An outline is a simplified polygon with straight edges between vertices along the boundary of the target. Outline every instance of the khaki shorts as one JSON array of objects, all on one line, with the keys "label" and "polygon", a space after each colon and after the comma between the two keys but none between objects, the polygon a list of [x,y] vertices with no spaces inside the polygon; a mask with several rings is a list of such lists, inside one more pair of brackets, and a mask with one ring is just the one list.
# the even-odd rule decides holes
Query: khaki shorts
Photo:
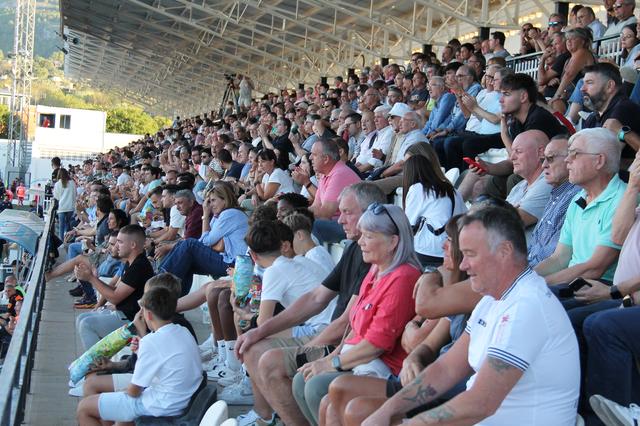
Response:
[{"label": "khaki shorts", "polygon": [[268,339],[274,349],[278,348],[282,350],[283,354],[285,368],[289,377],[293,378],[297,372],[298,368],[309,362],[317,360],[330,354],[336,347],[330,346],[303,346],[316,336],[305,336],[298,338],[276,338]]}]

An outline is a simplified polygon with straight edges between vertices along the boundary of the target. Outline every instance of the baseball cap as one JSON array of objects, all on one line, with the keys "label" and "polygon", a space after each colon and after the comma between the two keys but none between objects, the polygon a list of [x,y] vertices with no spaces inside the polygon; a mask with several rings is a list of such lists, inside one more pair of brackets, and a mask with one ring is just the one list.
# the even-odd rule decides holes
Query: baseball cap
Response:
[{"label": "baseball cap", "polygon": [[390,112],[389,113],[390,116],[396,116],[403,117],[406,113],[414,111],[407,105],[408,104],[398,102],[394,104]]}]

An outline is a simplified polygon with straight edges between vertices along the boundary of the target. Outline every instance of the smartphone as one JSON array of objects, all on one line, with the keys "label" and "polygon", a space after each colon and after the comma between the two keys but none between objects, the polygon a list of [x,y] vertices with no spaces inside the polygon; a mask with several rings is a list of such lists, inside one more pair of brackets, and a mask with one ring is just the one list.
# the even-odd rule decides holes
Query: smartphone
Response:
[{"label": "smartphone", "polygon": [[581,289],[582,287],[587,286],[591,287],[593,286],[584,279],[580,277],[579,277],[575,279],[570,283],[569,284],[569,289],[571,289],[574,293]]},{"label": "smartphone", "polygon": [[559,296],[562,298],[569,298],[574,297],[574,293],[579,290],[586,285],[587,286],[591,287],[592,285],[582,278],[578,277],[571,282],[566,288],[561,288],[559,291]]},{"label": "smartphone", "polygon": [[487,170],[479,163],[473,159],[472,159],[468,157],[463,157],[463,161],[465,161],[468,165],[479,169],[481,172],[486,173],[487,173]]}]

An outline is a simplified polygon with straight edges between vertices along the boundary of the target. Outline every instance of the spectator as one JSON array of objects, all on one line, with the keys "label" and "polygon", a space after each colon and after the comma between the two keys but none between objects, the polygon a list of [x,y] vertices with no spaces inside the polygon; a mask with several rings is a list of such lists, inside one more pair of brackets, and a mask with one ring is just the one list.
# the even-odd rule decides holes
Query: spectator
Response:
[{"label": "spectator", "polygon": [[606,31],[602,37],[606,37],[620,34],[624,27],[631,24],[636,24],[637,20],[633,13],[636,5],[634,0],[615,0],[613,7],[615,17],[618,21],[615,23],[609,24]]},{"label": "spectator", "polygon": [[247,217],[244,212],[240,210],[231,184],[226,182],[218,182],[207,195],[203,206],[202,225],[202,234],[199,239],[189,238],[178,242],[164,259],[159,267],[160,271],[173,273],[181,280],[183,287],[183,295],[189,294],[194,274],[211,275],[216,278],[226,275],[227,268],[235,262],[236,256],[245,254],[247,248],[244,237],[248,228]]},{"label": "spectator", "polygon": [[[287,424],[296,424],[306,421],[294,401],[291,388],[291,381],[297,370],[303,364],[302,360],[312,361],[321,358],[327,353],[329,345],[336,345],[340,343],[348,323],[349,306],[358,294],[361,282],[371,266],[363,261],[361,248],[357,243],[350,243],[345,249],[340,261],[329,276],[313,291],[302,296],[290,307],[258,327],[239,337],[236,347],[239,355],[243,357],[254,384],[255,406],[243,419],[260,418],[266,419],[272,416],[271,406]],[[355,184],[343,190],[340,197],[340,213],[339,223],[343,226],[347,238],[354,242],[362,236],[357,225],[362,214],[371,203],[384,201],[384,195],[373,184],[364,182]],[[320,312],[337,296],[336,307],[332,316],[332,323],[315,338],[305,345],[300,341],[266,338],[294,326]]]},{"label": "spectator", "polygon": [[542,160],[544,150],[549,140],[541,130],[529,130],[519,134],[514,140],[512,147],[510,158],[513,165],[513,172],[523,179],[512,188],[505,200],[515,207],[525,226],[525,234],[528,241],[535,225],[539,220],[548,201],[552,187],[545,180],[542,171]]},{"label": "spectator", "polygon": [[512,56],[504,47],[506,39],[504,32],[496,31],[491,34],[491,38],[489,40],[489,45],[491,50],[492,56],[495,56],[505,58]]},{"label": "spectator", "polygon": [[57,211],[59,226],[58,234],[61,239],[65,236],[66,232],[71,229],[71,221],[75,208],[76,196],[77,192],[75,182],[71,180],[68,171],[63,168],[58,168],[57,180],[54,186],[53,196],[58,202],[58,207]]},{"label": "spectator", "polygon": [[340,241],[345,237],[341,227],[336,221],[339,215],[338,204],[338,197],[343,188],[361,180],[345,163],[341,161],[337,143],[333,141],[320,139],[313,146],[310,158],[315,172],[323,175],[320,181],[313,203],[309,208],[313,213],[316,219],[314,223],[314,234],[320,241],[329,243]]},{"label": "spectator", "polygon": [[[337,377],[353,369],[356,375],[370,375],[383,378],[391,374],[398,374],[402,361],[407,356],[400,344],[401,333],[405,325],[415,314],[413,303],[407,304],[415,282],[420,273],[420,264],[413,251],[413,240],[409,224],[400,207],[373,203],[357,222],[362,234],[359,243],[363,251],[363,259],[373,265],[364,280],[358,298],[354,304],[351,320],[352,330],[344,340],[344,344],[325,357],[304,365],[295,376],[293,382],[293,393],[300,408],[310,423],[317,423],[320,400],[328,391],[329,384]],[[371,310],[371,316],[365,313]],[[371,309],[363,309],[370,305]]]},{"label": "spectator", "polygon": [[444,78],[438,76],[434,76],[430,80],[428,85],[430,98],[434,100],[435,104],[422,131],[427,137],[429,139],[433,138],[436,133],[440,130],[451,115],[456,102],[455,95],[448,91],[445,85]]},{"label": "spectator", "polygon": [[[362,423],[366,426],[390,423],[392,417],[403,416],[410,410],[418,408],[423,412],[417,418],[440,418],[445,415],[450,421],[495,424],[515,424],[526,418],[549,424],[569,426],[575,424],[579,376],[577,345],[561,305],[549,295],[545,281],[527,267],[526,246],[522,222],[513,213],[497,207],[484,207],[461,219],[460,246],[464,255],[460,268],[470,274],[472,289],[484,296],[474,310],[464,333],[445,356],[438,359],[418,375],[414,381],[392,397]],[[467,390],[444,404],[436,407],[420,407],[432,401],[469,373],[473,374],[467,385]]]},{"label": "spectator", "polygon": [[593,39],[596,40],[602,38],[606,30],[606,26],[598,19],[596,17],[593,9],[589,6],[585,6],[579,10],[576,15],[577,20],[576,27],[587,28],[591,29],[593,35]]},{"label": "spectator", "polygon": [[540,218],[539,218],[528,242],[528,259],[530,267],[534,267],[553,253],[557,245],[562,227],[569,204],[575,195],[579,191],[579,187],[568,181],[569,174],[565,160],[568,154],[568,137],[564,135],[558,135],[551,139],[545,148],[542,166],[544,179],[552,187],[549,199]]},{"label": "spectator", "polygon": [[79,280],[90,282],[105,300],[111,303],[112,307],[99,311],[83,313],[79,315],[76,321],[76,326],[85,351],[111,332],[133,320],[135,315],[139,310],[138,301],[142,295],[144,284],[155,273],[145,254],[144,248],[145,238],[144,229],[137,225],[127,225],[120,230],[117,239],[118,252],[120,257],[125,263],[125,270],[114,287],[108,286],[97,277],[93,275],[90,267],[86,264],[80,263],[75,266],[75,273]]},{"label": "spectator", "polygon": [[582,188],[569,206],[558,244],[553,254],[537,266],[536,270],[551,285],[569,282],[577,277],[612,280],[620,246],[611,241],[611,223],[616,208],[624,192],[626,186],[617,175],[620,159],[620,147],[613,133],[606,129],[585,129],[570,137],[568,154],[566,159],[570,182]]},{"label": "spectator", "polygon": [[586,106],[594,111],[583,123],[583,128],[603,127],[615,133],[619,141],[625,143],[622,153],[622,158],[625,166],[629,165],[640,145],[640,124],[636,119],[640,114],[640,106],[629,100],[621,91],[622,83],[619,71],[616,66],[608,63],[598,63],[585,69],[585,77],[581,92]]},{"label": "spectator", "polygon": [[415,235],[414,242],[416,253],[423,267],[432,266],[440,266],[444,258],[443,245],[447,237],[445,226],[452,216],[466,212],[466,207],[461,197],[441,171],[435,153],[430,149],[431,162],[427,157],[419,155],[409,157],[405,163],[403,175],[403,208]]},{"label": "spectator", "polygon": [[104,420],[122,422],[131,422],[142,416],[176,416],[181,414],[188,405],[190,399],[200,385],[202,378],[197,345],[187,329],[172,323],[175,312],[177,298],[168,288],[156,287],[145,293],[140,300],[141,318],[153,332],[140,339],[138,345],[138,358],[131,381],[126,391],[105,393],[86,398],[79,404],[77,414],[78,422],[83,425],[94,423]]},{"label": "spectator", "polygon": [[297,256],[303,256],[314,262],[327,272],[328,275],[335,267],[335,262],[325,247],[321,245],[317,245],[313,240],[311,236],[312,228],[312,218],[301,212],[292,212],[283,218],[283,223],[290,228],[293,234],[293,250]]}]

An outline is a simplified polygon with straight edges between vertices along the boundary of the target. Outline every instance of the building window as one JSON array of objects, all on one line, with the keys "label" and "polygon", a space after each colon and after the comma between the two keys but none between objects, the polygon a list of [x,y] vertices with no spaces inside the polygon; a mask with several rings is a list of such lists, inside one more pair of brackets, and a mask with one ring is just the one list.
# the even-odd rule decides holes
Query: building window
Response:
[{"label": "building window", "polygon": [[70,125],[71,117],[70,115],[61,115],[60,118],[59,128],[70,129]]},{"label": "building window", "polygon": [[39,121],[39,125],[40,127],[53,128],[55,123],[55,114],[40,114]]}]

